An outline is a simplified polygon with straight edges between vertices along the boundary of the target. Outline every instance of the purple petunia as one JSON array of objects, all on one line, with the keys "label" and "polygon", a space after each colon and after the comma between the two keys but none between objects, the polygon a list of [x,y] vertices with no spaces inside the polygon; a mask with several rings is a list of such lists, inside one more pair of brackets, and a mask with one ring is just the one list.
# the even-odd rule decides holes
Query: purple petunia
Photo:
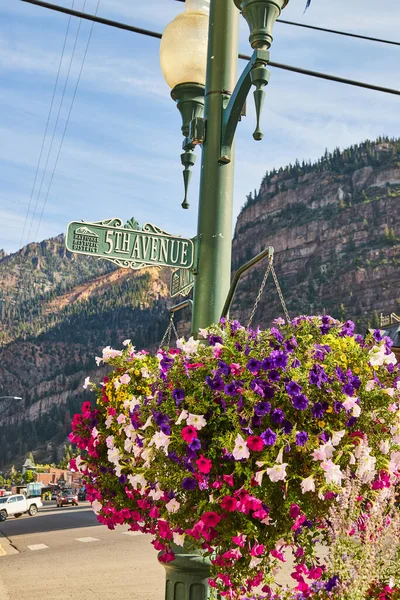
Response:
[{"label": "purple petunia", "polygon": [[339,334],[340,337],[348,336],[353,337],[355,326],[354,322],[350,320],[347,320],[342,326],[341,331]]},{"label": "purple petunia", "polygon": [[346,423],[346,427],[351,428],[356,424],[357,420],[357,418],[352,416],[353,417],[350,417]]},{"label": "purple petunia", "polygon": [[338,575],[335,575],[329,579],[325,585],[325,587],[326,591],[330,592],[331,591],[340,583],[340,579]]},{"label": "purple petunia", "polygon": [[294,381],[292,380],[286,384],[286,390],[289,395],[289,396],[293,397],[299,395],[302,389],[302,387]]},{"label": "purple petunia", "polygon": [[197,451],[201,449],[201,441],[196,437],[188,444],[188,448],[193,451]]},{"label": "purple petunia", "polygon": [[221,375],[227,376],[230,374],[231,370],[228,364],[221,360],[219,360],[218,363],[218,370]]},{"label": "purple petunia", "polygon": [[160,364],[160,368],[161,366],[162,370],[167,371],[172,368],[172,367],[174,363],[174,359],[165,356],[161,359]]},{"label": "purple petunia", "polygon": [[341,409],[345,408],[344,407],[342,403],[337,401],[335,402],[334,403],[334,409],[335,413],[339,413]]},{"label": "purple petunia", "polygon": [[119,481],[121,484],[125,484],[127,481],[127,476],[125,474],[121,474],[120,478],[119,476]]},{"label": "purple petunia", "polygon": [[273,411],[271,414],[271,421],[277,424],[281,424],[285,417],[284,413],[281,409],[277,408],[273,410]]},{"label": "purple petunia", "polygon": [[308,440],[308,434],[304,431],[302,431],[296,434],[296,445],[299,446],[304,446]]},{"label": "purple petunia", "polygon": [[279,350],[273,350],[270,356],[273,362],[273,364],[275,368],[280,368],[285,369],[287,365],[288,361],[288,356],[283,351]]},{"label": "purple petunia", "polygon": [[260,401],[262,402],[259,402],[255,405],[254,412],[256,416],[263,416],[269,413],[271,409],[271,405],[270,403],[265,401]]},{"label": "purple petunia", "polygon": [[223,342],[222,338],[219,336],[214,335],[210,335],[209,337],[208,335],[208,341],[211,346],[215,346],[218,343],[222,344]]},{"label": "purple petunia", "polygon": [[260,436],[264,442],[266,446],[271,446],[275,444],[277,437],[276,433],[269,428],[267,428]]},{"label": "purple petunia", "polygon": [[183,389],[179,388],[175,388],[172,393],[172,397],[175,401],[176,406],[179,406],[182,401],[185,397],[185,393]]},{"label": "purple petunia", "polygon": [[182,482],[182,487],[186,490],[192,490],[196,489],[197,485],[197,483],[196,479],[189,477],[185,478],[184,478]]},{"label": "purple petunia", "polygon": [[291,368],[296,368],[300,367],[301,363],[299,359],[296,358],[292,361]]},{"label": "purple petunia", "polygon": [[348,396],[353,396],[355,391],[353,386],[349,383],[346,383],[342,388],[342,393]]},{"label": "purple petunia", "polygon": [[248,362],[246,366],[249,371],[253,374],[257,374],[259,371],[261,367],[261,361],[258,360],[254,358],[251,358]]},{"label": "purple petunia", "polygon": [[220,391],[224,389],[224,384],[223,380],[219,377],[212,378],[209,376],[206,377],[206,382],[209,387],[214,391]]},{"label": "purple petunia", "polygon": [[323,417],[326,411],[322,403],[318,402],[315,402],[311,408],[311,411],[314,418],[318,418],[319,419]]},{"label": "purple petunia", "polygon": [[379,343],[380,342],[382,341],[383,337],[381,331],[378,329],[376,329],[373,333],[374,340]]},{"label": "purple petunia", "polygon": [[319,388],[321,388],[323,383],[325,383],[328,381],[328,377],[324,369],[321,365],[317,364],[314,364],[310,371],[309,376],[309,383],[313,385],[315,385]]},{"label": "purple petunia", "polygon": [[285,434],[290,434],[293,429],[293,426],[291,422],[286,419],[284,419],[281,425],[282,425],[282,428]]},{"label": "purple petunia", "polygon": [[309,401],[307,397],[303,394],[298,395],[293,398],[292,399],[292,404],[295,409],[300,410],[304,410],[308,407]]},{"label": "purple petunia", "polygon": [[224,386],[224,393],[229,396],[234,396],[238,394],[240,389],[240,387],[235,380]]},{"label": "purple petunia", "polygon": [[283,339],[283,337],[282,335],[277,328],[273,327],[270,328],[271,333],[275,338],[278,342],[278,343],[282,343]]},{"label": "purple petunia", "polygon": [[269,380],[273,382],[279,381],[280,379],[280,374],[278,370],[274,369],[270,370],[267,375]]}]

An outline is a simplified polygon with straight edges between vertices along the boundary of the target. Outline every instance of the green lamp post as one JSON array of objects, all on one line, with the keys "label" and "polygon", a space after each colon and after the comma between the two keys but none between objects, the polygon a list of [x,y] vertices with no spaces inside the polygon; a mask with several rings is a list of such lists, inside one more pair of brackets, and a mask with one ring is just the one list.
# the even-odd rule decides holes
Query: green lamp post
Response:
[{"label": "green lamp post", "polygon": [[[264,137],[260,127],[260,118],[265,96],[265,88],[269,80],[268,62],[274,23],[289,0],[186,0],[184,13],[177,16],[167,27],[163,35],[160,52],[161,65],[166,81],[172,89],[171,94],[182,116],[183,152],[181,159],[184,169],[184,195],[183,208],[188,208],[188,189],[192,168],[195,163],[195,146],[203,145],[200,181],[200,194],[197,238],[198,244],[198,257],[193,310],[192,331],[195,336],[199,329],[219,320],[230,286],[234,168],[234,141],[236,129],[242,115],[247,97],[253,85],[256,111],[256,125],[253,137],[258,141]],[[255,52],[237,82],[238,34],[239,10],[243,15],[250,28],[250,42]]]},{"label": "green lamp post", "polygon": [[[231,262],[235,131],[242,115],[247,96],[253,86],[256,111],[256,126],[253,136],[258,142],[263,136],[260,126],[260,117],[269,78],[268,63],[274,23],[289,0],[185,0],[185,11],[167,26],[161,42],[160,58],[163,73],[182,117],[183,151],[181,158],[184,169],[185,193],[182,208],[188,208],[188,186],[192,167],[195,163],[195,147],[202,144],[202,156],[197,240],[198,249],[192,323],[192,331],[195,336],[199,329],[219,321],[230,288]],[[185,548],[174,547],[176,559],[167,565],[166,600],[205,600],[210,597],[207,582],[209,563],[203,560],[200,552],[192,553]],[[250,42],[254,52],[237,82],[239,10],[250,26]]]}]

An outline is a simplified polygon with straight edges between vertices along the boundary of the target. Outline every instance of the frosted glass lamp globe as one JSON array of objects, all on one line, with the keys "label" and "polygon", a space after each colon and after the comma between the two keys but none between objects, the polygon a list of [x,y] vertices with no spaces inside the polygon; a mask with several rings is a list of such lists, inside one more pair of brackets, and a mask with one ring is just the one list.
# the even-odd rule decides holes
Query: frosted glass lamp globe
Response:
[{"label": "frosted glass lamp globe", "polygon": [[180,84],[189,83],[195,83],[205,85],[206,75],[209,16],[209,8],[210,0],[185,0],[185,11],[177,16],[166,28],[163,34],[160,47],[160,64],[165,79],[171,90]]}]

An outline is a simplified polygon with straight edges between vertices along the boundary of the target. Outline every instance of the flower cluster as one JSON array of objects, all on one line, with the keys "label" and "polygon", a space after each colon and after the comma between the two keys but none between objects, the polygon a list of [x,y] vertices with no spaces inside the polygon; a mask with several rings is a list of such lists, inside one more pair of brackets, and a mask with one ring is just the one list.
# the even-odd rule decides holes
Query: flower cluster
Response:
[{"label": "flower cluster", "polygon": [[205,342],[179,339],[176,349],[160,350],[156,356],[136,351],[127,339],[123,352],[107,348],[97,362],[106,362],[114,369],[99,388],[89,383],[98,395],[95,409],[85,402],[80,415],[75,416],[70,440],[83,450],[71,467],[79,469],[86,477],[88,494],[100,522],[113,529],[117,524],[129,524],[132,530],[153,534],[153,546],[160,551],[160,561],[174,560],[174,544],[201,550],[212,559],[212,577],[208,583],[224,598],[250,598],[254,588],[262,589],[262,598],[274,598],[273,578],[290,548],[295,557],[293,598],[330,597],[340,578],[320,564],[315,555],[315,543],[327,540],[327,518],[330,508],[342,490],[346,472],[360,481],[360,515],[366,503],[373,503],[377,492],[395,484],[400,465],[400,375],[389,339],[380,337],[379,331],[366,339],[354,335],[354,323],[340,323],[328,316],[318,317],[298,317],[288,324],[279,319],[266,331],[244,329],[236,320],[199,331]]}]

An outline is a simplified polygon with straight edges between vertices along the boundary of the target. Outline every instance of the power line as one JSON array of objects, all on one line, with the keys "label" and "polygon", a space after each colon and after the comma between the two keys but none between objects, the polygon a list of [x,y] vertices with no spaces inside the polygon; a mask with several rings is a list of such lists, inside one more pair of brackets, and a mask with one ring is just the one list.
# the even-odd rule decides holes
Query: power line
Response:
[{"label": "power line", "polygon": [[[63,60],[71,21],[71,15],[68,20],[65,36],[56,78],[46,124],[40,151],[33,183],[31,191],[30,196],[29,202],[21,235],[19,246],[22,247],[26,225],[28,219],[38,174],[41,160],[44,148],[46,138],[51,115],[54,103],[55,96],[57,88]],[[72,5],[72,9],[74,6],[75,0],[73,0]]]},{"label": "power line", "polygon": [[[400,42],[396,41],[379,38],[372,37],[359,34],[326,28],[321,27],[287,20],[283,19],[277,19],[277,22],[284,24],[323,32],[333,34],[369,41],[392,45],[400,46]],[[176,0],[180,2],[185,2],[185,0]]]},{"label": "power line", "polygon": [[[37,237],[48,198],[55,173],[58,163],[62,147],[72,111],[78,88],[83,70],[94,27],[94,22],[92,22],[89,34],[78,77],[75,87],[72,100],[67,118],[65,124],[61,140],[56,159],[51,176],[40,216],[38,224],[36,229],[35,238]],[[97,14],[101,0],[98,0],[96,8],[95,15]]]},{"label": "power line", "polygon": [[[82,22],[83,21],[79,20],[78,27],[76,32],[75,39],[70,59],[67,73],[62,93],[57,115],[53,130],[51,141],[48,150],[45,165],[42,176],[38,193],[37,194],[35,205],[26,241],[29,242],[29,238],[35,218],[38,205],[45,177],[47,173],[47,169],[53,146],[56,132],[60,117],[61,112],[68,83],[74,58]],[[83,6],[83,11],[85,8],[87,0],[85,0]]]},{"label": "power line", "polygon": [[[162,34],[115,21],[89,14],[80,12],[39,0],[22,0],[20,1],[54,10],[66,14],[89,20],[109,26],[159,39],[161,39]],[[344,78],[320,72],[304,69],[297,67],[280,63],[271,62],[268,64],[272,67],[296,73],[307,76],[326,80],[334,82],[394,95],[400,96],[400,90],[384,87],[349,79]],[[249,60],[248,56],[240,54],[238,58]]]}]

